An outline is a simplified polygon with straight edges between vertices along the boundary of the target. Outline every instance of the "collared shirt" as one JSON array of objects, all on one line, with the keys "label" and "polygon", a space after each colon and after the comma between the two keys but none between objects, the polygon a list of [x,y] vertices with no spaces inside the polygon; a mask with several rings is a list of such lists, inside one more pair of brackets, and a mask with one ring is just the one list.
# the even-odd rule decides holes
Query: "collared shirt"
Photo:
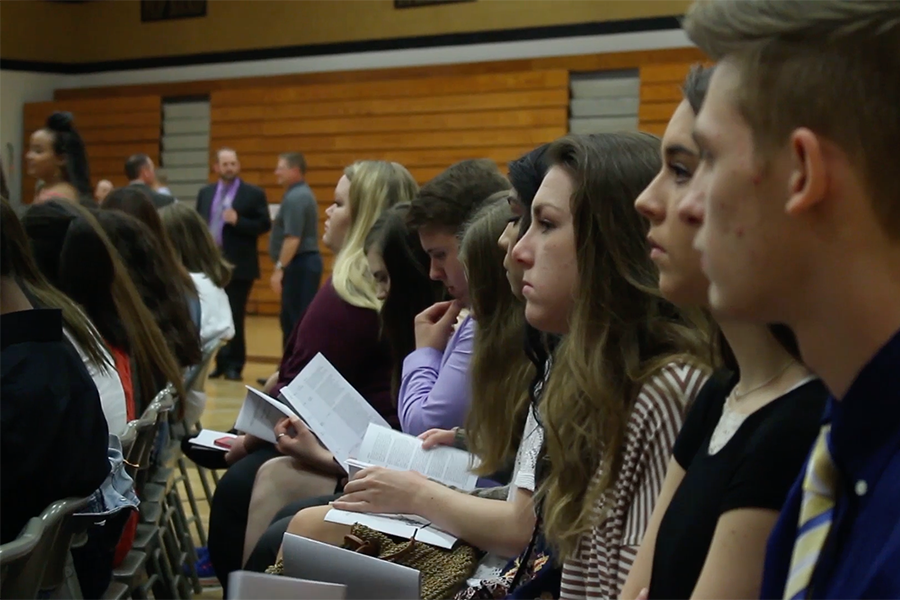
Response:
[{"label": "collared shirt", "polygon": [[107,453],[109,438],[98,392],[76,350],[64,339],[61,310],[56,309],[36,309],[3,314],[0,318],[2,352],[0,356],[0,499],[1,506],[0,542],[5,543],[15,538],[30,518],[38,515],[54,501],[74,496],[81,497],[89,496],[103,483],[110,471]]},{"label": "collared shirt", "polygon": [[[829,448],[841,477],[831,530],[814,572],[811,584],[811,598],[900,598],[900,332],[898,332],[861,371],[842,400],[829,399],[823,421],[832,424]],[[801,506],[804,466],[790,493],[768,543],[761,594],[761,598],[782,598],[791,561]]]},{"label": "collared shirt", "polygon": [[290,236],[300,238],[300,243],[295,256],[311,252],[318,252],[319,242],[317,230],[318,220],[318,212],[316,200],[309,186],[304,182],[299,182],[290,186],[284,194],[281,205],[275,218],[272,223],[269,245],[269,253],[273,262],[278,262],[285,237]]},{"label": "collared shirt", "polygon": [[470,313],[460,323],[443,352],[432,348],[421,348],[413,351],[403,361],[401,385],[399,392],[398,409],[402,431],[412,435],[418,435],[432,428],[449,429],[463,425],[471,400],[469,366],[473,349],[475,322]]}]

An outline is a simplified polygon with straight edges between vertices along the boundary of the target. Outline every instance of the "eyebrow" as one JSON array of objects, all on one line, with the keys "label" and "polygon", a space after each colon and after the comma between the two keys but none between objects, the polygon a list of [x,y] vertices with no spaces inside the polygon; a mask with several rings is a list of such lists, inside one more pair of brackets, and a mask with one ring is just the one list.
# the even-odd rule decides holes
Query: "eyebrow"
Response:
[{"label": "eyebrow", "polygon": [[675,143],[665,147],[664,152],[666,158],[670,158],[677,155],[684,154],[693,157],[699,156],[697,152],[681,144]]}]

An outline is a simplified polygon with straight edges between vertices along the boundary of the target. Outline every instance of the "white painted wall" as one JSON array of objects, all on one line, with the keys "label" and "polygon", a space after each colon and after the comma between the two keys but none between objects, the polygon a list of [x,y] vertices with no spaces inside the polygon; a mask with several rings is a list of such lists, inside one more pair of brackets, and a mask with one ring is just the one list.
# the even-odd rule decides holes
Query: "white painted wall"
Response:
[{"label": "white painted wall", "polygon": [[[6,174],[11,196],[10,200],[14,205],[21,202],[21,180],[23,159],[25,150],[23,146],[23,105],[28,102],[34,102],[52,100],[54,90],[62,86],[68,76],[51,74],[4,70],[0,70],[0,151],[2,155],[3,168]],[[12,145],[12,168],[10,168],[10,155],[8,143]]]},{"label": "white painted wall", "polygon": [[470,63],[505,60],[688,47],[693,45],[681,29],[672,30],[572,37],[538,40],[413,49],[394,50],[216,64],[181,67],[108,72],[67,77],[61,84],[61,88],[73,88],[265,76],[295,73],[341,71],[446,64]]}]

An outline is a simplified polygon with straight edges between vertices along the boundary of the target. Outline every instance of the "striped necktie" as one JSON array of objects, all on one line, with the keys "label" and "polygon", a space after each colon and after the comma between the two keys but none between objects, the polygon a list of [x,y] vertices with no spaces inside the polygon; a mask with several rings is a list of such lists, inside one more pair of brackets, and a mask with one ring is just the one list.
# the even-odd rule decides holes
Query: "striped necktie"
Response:
[{"label": "striped necktie", "polygon": [[832,523],[838,480],[838,472],[829,451],[827,441],[830,436],[831,425],[825,425],[818,436],[809,461],[803,483],[803,496],[796,538],[784,596],[785,600],[794,600],[808,597],[812,575],[829,532]]}]

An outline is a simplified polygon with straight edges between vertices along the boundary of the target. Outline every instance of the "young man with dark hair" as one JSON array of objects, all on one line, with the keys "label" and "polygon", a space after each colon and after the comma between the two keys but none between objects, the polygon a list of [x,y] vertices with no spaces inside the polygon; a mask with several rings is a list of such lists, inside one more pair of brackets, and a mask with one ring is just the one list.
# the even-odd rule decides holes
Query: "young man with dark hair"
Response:
[{"label": "young man with dark hair", "polygon": [[155,167],[153,161],[147,154],[136,154],[129,157],[125,164],[125,173],[129,180],[129,186],[140,188],[150,198],[157,209],[161,208],[174,202],[174,197],[159,193],[152,187],[156,184]]},{"label": "young man with dark hair", "polygon": [[900,597],[900,305],[900,181],[896,174],[896,146],[900,131],[900,3],[890,0],[724,0],[697,2],[688,14],[684,26],[692,41],[719,63],[693,131],[703,159],[691,183],[691,200],[704,217],[696,242],[710,280],[710,303],[718,314],[765,323],[783,322],[795,331],[805,363],[824,380],[831,392],[818,439],[785,504],[768,544],[762,587],[762,598]]},{"label": "young man with dark hair", "polygon": [[279,155],[275,173],[278,182],[285,190],[278,212],[273,222],[269,245],[269,253],[274,265],[274,270],[269,282],[274,292],[281,295],[280,319],[284,345],[320,287],[323,270],[323,263],[319,248],[317,225],[319,220],[316,200],[305,180],[306,164],[304,156],[298,152],[290,152]]},{"label": "young man with dark hair", "polygon": [[458,259],[458,231],[482,202],[496,192],[509,189],[510,184],[491,160],[469,160],[455,164],[423,186],[409,208],[408,218],[410,226],[417,229],[423,248],[431,257],[430,278],[443,283],[454,300],[435,304],[415,318],[416,349],[404,361],[398,401],[398,411],[403,431],[416,435],[433,428],[451,429],[462,425],[470,403],[468,368],[474,339],[474,322],[469,314],[455,327],[460,311],[468,305],[468,287],[464,269]]}]

